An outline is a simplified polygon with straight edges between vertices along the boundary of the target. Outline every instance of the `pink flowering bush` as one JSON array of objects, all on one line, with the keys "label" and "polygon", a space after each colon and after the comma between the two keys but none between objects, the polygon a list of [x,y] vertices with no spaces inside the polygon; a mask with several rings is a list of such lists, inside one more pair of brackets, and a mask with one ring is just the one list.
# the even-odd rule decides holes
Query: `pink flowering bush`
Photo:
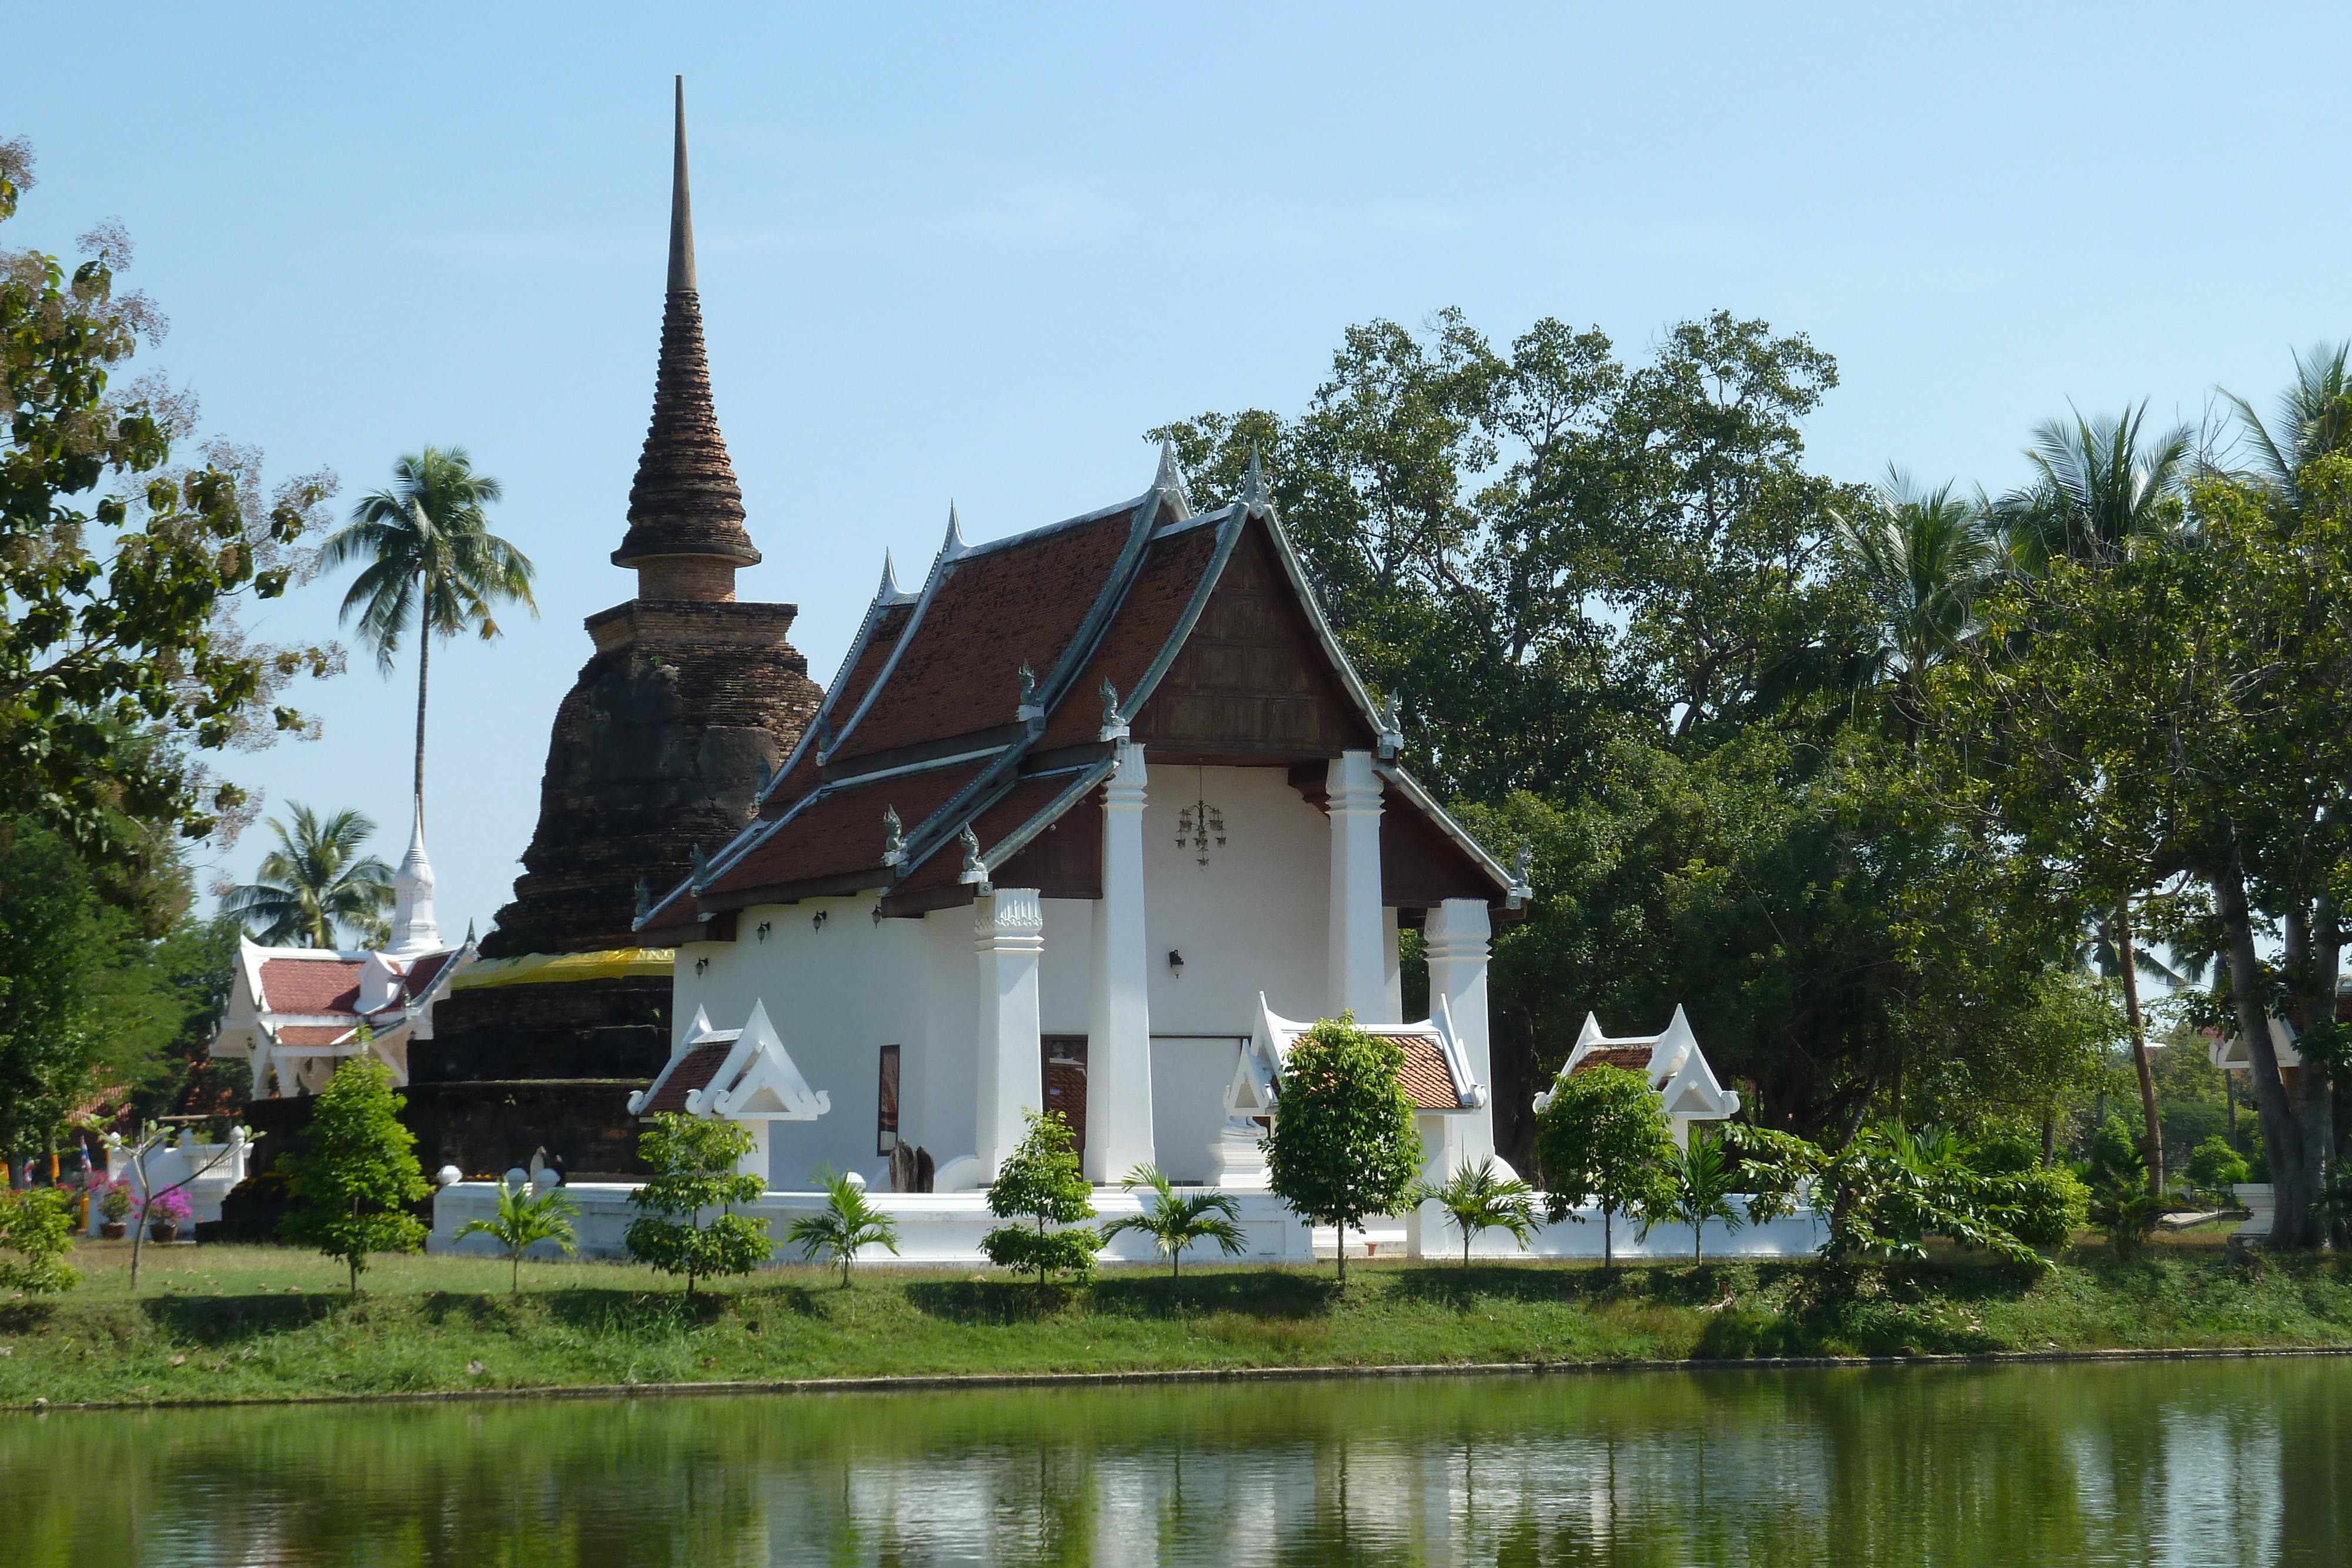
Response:
[{"label": "pink flowering bush", "polygon": [[184,1191],[177,1187],[162,1193],[140,1207],[142,1222],[151,1224],[161,1223],[184,1226],[192,1217],[192,1206]]}]

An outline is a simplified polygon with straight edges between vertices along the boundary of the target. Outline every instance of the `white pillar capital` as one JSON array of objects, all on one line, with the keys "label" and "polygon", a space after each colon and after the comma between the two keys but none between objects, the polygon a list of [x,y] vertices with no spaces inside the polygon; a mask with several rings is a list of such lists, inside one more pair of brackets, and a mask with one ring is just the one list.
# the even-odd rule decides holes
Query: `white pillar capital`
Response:
[{"label": "white pillar capital", "polygon": [[1360,1022],[1397,1021],[1388,1019],[1380,832],[1383,789],[1370,751],[1347,751],[1328,766],[1326,782],[1330,842],[1328,989],[1331,1014],[1352,1009]]},{"label": "white pillar capital", "polygon": [[1142,745],[1123,738],[1115,743],[1116,765],[1104,788],[1101,895],[1094,909],[1093,979],[1089,1023],[1087,1145],[1081,1163],[1088,1180],[1104,1185],[1118,1181],[1137,1166],[1156,1163],[1152,1121],[1146,897],[1142,832],[1149,775]]},{"label": "white pillar capital", "polygon": [[979,1094],[976,1110],[975,1153],[986,1180],[992,1180],[1001,1161],[1011,1153],[1023,1135],[1025,1113],[1044,1107],[1037,968],[1044,946],[1044,916],[1039,889],[1000,888],[975,900],[974,923]]}]

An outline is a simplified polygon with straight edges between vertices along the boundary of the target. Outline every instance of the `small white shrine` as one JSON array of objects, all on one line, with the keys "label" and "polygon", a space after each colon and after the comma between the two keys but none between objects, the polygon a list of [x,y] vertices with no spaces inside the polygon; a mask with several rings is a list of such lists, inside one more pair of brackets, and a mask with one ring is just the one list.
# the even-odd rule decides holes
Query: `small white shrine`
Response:
[{"label": "small white shrine", "polygon": [[[1741,1095],[1722,1088],[1697,1042],[1684,1009],[1678,1004],[1665,1030],[1652,1036],[1606,1037],[1595,1015],[1590,1014],[1558,1078],[1560,1082],[1593,1066],[1608,1065],[1640,1072],[1661,1097],[1675,1147],[1687,1148],[1691,1125],[1696,1122],[1728,1120],[1741,1110]],[[1535,1109],[1539,1116],[1550,1102],[1550,1091],[1536,1096]]]},{"label": "small white shrine", "polygon": [[395,1084],[406,1085],[410,1041],[432,1039],[432,1009],[476,956],[473,934],[455,946],[442,942],[433,909],[434,875],[422,840],[421,810],[395,878],[395,904],[388,946],[380,951],[268,946],[242,939],[230,997],[208,1051],[213,1058],[250,1061],[252,1098],[312,1094],[322,1089],[344,1059],[367,1052],[390,1067]]}]

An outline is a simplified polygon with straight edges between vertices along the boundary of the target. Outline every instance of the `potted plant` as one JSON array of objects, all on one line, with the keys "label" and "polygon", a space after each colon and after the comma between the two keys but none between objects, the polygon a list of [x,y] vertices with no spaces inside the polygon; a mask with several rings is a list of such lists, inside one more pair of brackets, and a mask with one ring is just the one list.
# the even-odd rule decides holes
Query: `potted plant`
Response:
[{"label": "potted plant", "polygon": [[100,1235],[104,1239],[116,1240],[123,1239],[127,1230],[126,1220],[132,1207],[132,1196],[128,1183],[100,1178],[98,1204],[101,1216]]},{"label": "potted plant", "polygon": [[158,1244],[176,1241],[181,1227],[192,1217],[192,1207],[184,1192],[176,1187],[161,1193],[142,1207],[142,1217],[148,1227],[150,1239]]}]

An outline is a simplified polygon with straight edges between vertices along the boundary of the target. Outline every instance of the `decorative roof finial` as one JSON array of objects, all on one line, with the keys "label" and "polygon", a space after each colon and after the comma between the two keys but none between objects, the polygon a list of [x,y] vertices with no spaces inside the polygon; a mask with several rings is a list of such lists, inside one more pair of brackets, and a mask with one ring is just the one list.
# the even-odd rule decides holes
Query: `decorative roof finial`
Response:
[{"label": "decorative roof finial", "polygon": [[822,768],[827,761],[833,746],[834,737],[829,711],[820,711],[812,727],[816,764]]},{"label": "decorative roof finial", "polygon": [[650,912],[650,889],[646,879],[641,875],[636,879],[635,886],[635,914],[637,920],[642,921]]},{"label": "decorative roof finial", "polygon": [[961,528],[956,506],[951,498],[946,538],[942,547],[942,554],[951,559],[964,552],[966,546]]},{"label": "decorative roof finial", "polygon": [[1044,710],[1038,699],[1036,676],[1030,663],[1024,659],[1018,670],[1020,687],[1016,719],[1024,723],[1044,717]]},{"label": "decorative roof finial", "polygon": [[1379,709],[1381,730],[1378,743],[1380,756],[1391,760],[1401,753],[1402,746],[1401,700],[1392,691],[1383,698]]},{"label": "decorative roof finial", "polygon": [[1252,442],[1242,499],[1245,515],[1271,515],[1273,509],[1263,472],[1257,445]]},{"label": "decorative roof finial", "polygon": [[1514,860],[1513,883],[1507,895],[1506,907],[1514,910],[1524,908],[1532,898],[1531,872],[1533,857],[1533,846],[1522,844]]},{"label": "decorative roof finial", "polygon": [[895,566],[890,550],[886,547],[885,562],[877,598],[880,601],[894,600],[899,596],[900,591],[895,574]]},{"label": "decorative roof finial", "polygon": [[709,868],[707,856],[700,844],[697,841],[690,846],[689,854],[691,872],[691,882],[698,888],[707,879]]},{"label": "decorative roof finial", "polygon": [[755,793],[763,797],[774,777],[774,767],[770,758],[763,752],[757,759]]},{"label": "decorative roof finial", "polygon": [[887,866],[898,866],[904,862],[905,841],[901,821],[894,806],[886,806],[883,821],[886,831],[886,841],[882,862]]},{"label": "decorative roof finial", "polygon": [[1177,459],[1173,441],[1163,437],[1160,447],[1159,465],[1151,488],[1163,497],[1180,520],[1192,517],[1193,509]]},{"label": "decorative roof finial", "polygon": [[683,77],[676,77],[673,203],[668,262],[667,288],[674,293],[697,291],[696,267],[690,204],[687,143],[683,103]]},{"label": "decorative roof finial", "polygon": [[964,851],[964,862],[959,881],[971,884],[983,891],[989,891],[988,869],[981,857],[979,841],[975,829],[969,822],[959,836]]}]

